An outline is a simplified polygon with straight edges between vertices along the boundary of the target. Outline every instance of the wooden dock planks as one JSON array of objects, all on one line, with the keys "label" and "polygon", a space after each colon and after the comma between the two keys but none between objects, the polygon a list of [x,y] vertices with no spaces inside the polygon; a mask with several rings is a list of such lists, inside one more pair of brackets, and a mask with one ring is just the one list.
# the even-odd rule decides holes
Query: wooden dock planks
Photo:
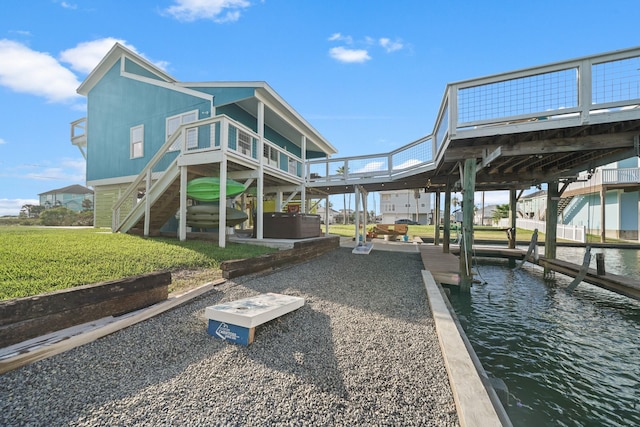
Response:
[{"label": "wooden dock planks", "polygon": [[421,257],[426,270],[430,272],[435,281],[442,284],[459,285],[460,281],[459,262],[459,258],[451,253],[443,253],[441,246],[427,245],[422,244],[420,248]]}]

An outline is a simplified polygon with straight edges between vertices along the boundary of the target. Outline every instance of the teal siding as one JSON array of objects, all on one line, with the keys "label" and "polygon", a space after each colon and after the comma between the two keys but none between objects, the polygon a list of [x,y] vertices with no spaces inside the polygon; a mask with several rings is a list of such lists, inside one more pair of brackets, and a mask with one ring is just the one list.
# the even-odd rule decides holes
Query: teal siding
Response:
[{"label": "teal siding", "polygon": [[89,193],[87,194],[65,193],[57,193],[53,194],[39,195],[39,205],[51,208],[61,206],[74,211],[79,212],[84,210],[82,204],[85,199],[90,200],[93,206],[93,194]]},{"label": "teal siding", "polygon": [[[165,142],[165,134],[166,118],[186,111],[199,110],[199,119],[210,117],[210,101],[161,87],[125,78],[119,75],[119,63],[116,63],[94,88],[89,92],[87,102],[88,109],[87,150],[87,177],[88,181],[124,176],[137,175]],[[144,125],[144,157],[130,160],[130,127]],[[171,153],[162,163],[159,170],[165,169],[178,153]]]},{"label": "teal siding", "polygon": [[214,106],[222,106],[245,99],[253,97],[255,93],[255,89],[251,88],[237,87],[239,88],[225,87],[204,87],[194,86],[190,88],[203,93],[209,94],[214,96]]},{"label": "teal siding", "polygon": [[257,133],[257,119],[251,115],[245,110],[241,108],[234,104],[230,105],[226,105],[218,108],[216,108],[216,114],[220,115],[223,114],[240,123],[251,129],[252,131]]},{"label": "teal siding", "polygon": [[125,72],[138,75],[144,77],[162,81],[166,81],[164,79],[157,75],[142,67],[130,60],[131,59],[125,58]]},{"label": "teal siding", "polygon": [[617,164],[617,168],[634,168],[638,167],[638,158],[636,157],[632,157],[618,162]]},{"label": "teal siding", "polygon": [[[234,104],[222,106],[216,109],[217,114],[224,114],[248,127],[257,133],[257,119],[241,108]],[[264,137],[268,140],[281,148],[286,148],[287,151],[299,157],[301,156],[301,147],[294,142],[287,139],[266,125]]]},{"label": "teal siding", "polygon": [[620,229],[627,231],[638,231],[638,213],[639,191],[634,192],[622,192],[620,196],[620,218],[621,222]]}]

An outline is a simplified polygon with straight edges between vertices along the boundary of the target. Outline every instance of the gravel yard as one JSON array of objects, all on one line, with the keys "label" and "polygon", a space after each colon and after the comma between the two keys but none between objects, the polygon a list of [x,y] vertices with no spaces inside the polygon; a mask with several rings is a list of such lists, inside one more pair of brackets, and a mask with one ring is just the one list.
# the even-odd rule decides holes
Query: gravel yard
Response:
[{"label": "gravel yard", "polygon": [[[91,343],[0,376],[0,426],[35,425],[49,426],[84,425],[130,426],[135,425],[234,425],[253,426],[276,425],[413,425],[458,426],[458,419],[421,276],[422,262],[418,253],[372,251],[370,255],[353,255],[349,248],[341,248],[310,261],[266,275],[246,276],[227,282],[201,297],[163,314]],[[266,291],[305,297],[304,307],[256,328],[255,342],[247,347],[227,343],[209,336],[206,331],[205,307],[259,294]]]}]

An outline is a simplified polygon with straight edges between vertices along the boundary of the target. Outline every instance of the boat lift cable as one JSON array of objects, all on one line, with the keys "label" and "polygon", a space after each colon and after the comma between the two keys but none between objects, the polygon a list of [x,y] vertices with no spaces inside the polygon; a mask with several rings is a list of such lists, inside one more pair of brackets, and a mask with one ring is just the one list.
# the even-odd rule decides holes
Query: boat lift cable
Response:
[{"label": "boat lift cable", "polygon": [[[537,227],[533,232],[532,237],[527,252],[522,260],[516,267],[516,269],[521,269],[524,264],[530,257],[533,251],[537,248],[538,231]],[[536,259],[537,257],[537,252],[536,254]]]},{"label": "boat lift cable", "polygon": [[567,288],[568,293],[572,293],[575,289],[582,281],[586,275],[588,270],[591,258],[591,246],[587,246],[582,265],[578,274],[576,277]]}]

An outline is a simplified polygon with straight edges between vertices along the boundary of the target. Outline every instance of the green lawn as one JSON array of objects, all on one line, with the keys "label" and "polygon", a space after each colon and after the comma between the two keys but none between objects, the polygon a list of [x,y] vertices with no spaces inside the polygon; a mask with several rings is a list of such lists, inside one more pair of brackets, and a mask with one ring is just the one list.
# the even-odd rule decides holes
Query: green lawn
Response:
[{"label": "green lawn", "polygon": [[[162,270],[197,270],[196,279],[204,280],[220,276],[219,263],[225,260],[252,257],[276,251],[275,249],[253,245],[228,244],[224,250],[210,241],[189,240],[184,242],[169,238],[145,238],[124,234],[113,234],[107,229],[71,229],[11,226],[7,227],[0,226],[0,300],[34,295],[54,290],[115,279]],[[180,274],[180,280],[170,290],[190,286],[189,281],[194,275]]]}]

